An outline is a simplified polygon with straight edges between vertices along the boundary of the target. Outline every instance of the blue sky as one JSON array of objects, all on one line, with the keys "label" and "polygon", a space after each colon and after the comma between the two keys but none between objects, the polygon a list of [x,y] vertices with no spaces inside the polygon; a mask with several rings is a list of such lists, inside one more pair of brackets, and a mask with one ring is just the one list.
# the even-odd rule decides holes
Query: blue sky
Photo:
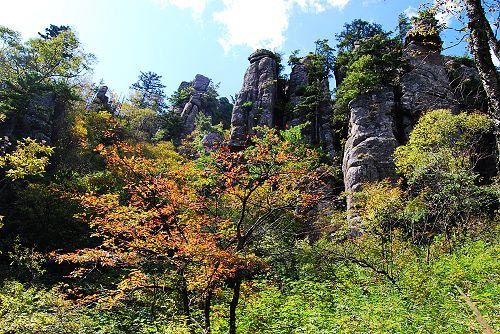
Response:
[{"label": "blue sky", "polygon": [[[128,93],[128,88],[136,79],[140,71],[153,71],[163,76],[167,94],[176,89],[181,81],[189,81],[199,72],[221,83],[219,92],[224,96],[236,93],[241,87],[244,73],[248,64],[247,57],[255,48],[264,47],[287,54],[296,49],[306,51],[313,50],[315,40],[324,38],[332,40],[341,29],[343,24],[357,18],[380,23],[388,30],[395,29],[398,14],[404,11],[414,12],[421,1],[403,0],[89,0],[1,0],[0,23],[22,33],[24,38],[32,37],[50,24],[69,25],[75,29],[86,50],[95,54],[98,60],[93,74],[95,82],[101,79],[112,89],[122,95]],[[448,52],[463,54],[463,47]]]}]

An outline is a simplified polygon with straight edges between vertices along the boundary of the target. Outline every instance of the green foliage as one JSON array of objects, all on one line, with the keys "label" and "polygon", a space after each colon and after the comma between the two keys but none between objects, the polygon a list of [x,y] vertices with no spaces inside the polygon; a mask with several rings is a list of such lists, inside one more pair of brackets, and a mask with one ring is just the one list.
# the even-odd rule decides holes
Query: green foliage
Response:
[{"label": "green foliage", "polygon": [[157,131],[153,138],[154,141],[160,141],[164,140],[168,141],[170,140],[178,143],[181,136],[184,131],[184,123],[180,114],[174,111],[169,111],[159,115],[159,131]]},{"label": "green foliage", "polygon": [[229,129],[231,125],[231,119],[233,106],[226,97],[222,97],[218,99],[218,102],[216,110],[213,116],[213,124],[222,124],[224,129]]},{"label": "green foliage", "polygon": [[402,57],[402,44],[398,39],[389,37],[389,33],[384,32],[377,28],[373,27],[365,31],[362,24],[360,32],[351,32],[348,36],[359,38],[349,42],[356,44],[356,47],[348,48],[341,48],[337,56],[335,63],[335,70],[337,79],[341,79],[335,93],[335,106],[333,116],[333,127],[342,141],[347,137],[347,127],[349,114],[348,103],[359,95],[369,93],[381,86],[393,86],[396,82],[400,71],[404,64]]},{"label": "green foliage", "polygon": [[477,160],[481,158],[478,146],[485,135],[493,131],[493,122],[487,116],[477,113],[461,113],[454,115],[448,110],[435,110],[427,113],[421,118],[410,135],[408,144],[397,148],[395,154],[396,165],[398,170],[402,174],[413,184],[424,178],[440,172],[452,173],[462,171],[467,171],[471,172]]},{"label": "green foliage", "polygon": [[423,229],[427,232],[444,232],[448,237],[453,233],[469,227],[479,217],[492,213],[493,209],[498,201],[497,195],[492,187],[478,185],[478,176],[473,169],[478,161],[484,157],[479,148],[480,143],[484,136],[493,131],[493,123],[484,115],[476,113],[469,114],[465,113],[454,115],[448,110],[435,110],[427,113],[422,117],[410,135],[408,143],[397,148],[394,155],[397,169],[407,180],[411,197],[410,206],[406,211],[412,226],[418,225],[417,231]]},{"label": "green foliage", "polygon": [[251,101],[245,101],[242,105],[243,108],[247,109],[251,109],[253,106],[253,102]]},{"label": "green foliage", "polygon": [[372,37],[376,35],[380,35],[387,36],[388,34],[383,30],[381,25],[376,23],[371,23],[364,21],[360,19],[356,19],[349,23],[345,23],[342,31],[334,36],[338,42],[337,47],[340,53],[352,51],[355,47],[356,43],[366,38]]},{"label": "green foliage", "polygon": [[[414,255],[401,262],[403,274],[398,282],[398,288],[369,269],[364,269],[352,264],[326,266],[328,261],[336,261],[328,255],[329,241],[315,247],[304,245],[301,252],[302,261],[297,271],[308,274],[295,281],[262,281],[255,285],[246,286],[243,293],[244,298],[239,316],[239,329],[244,333],[428,333],[482,333],[483,329],[476,321],[455,287],[456,284],[469,294],[492,327],[498,327],[498,318],[495,313],[499,292],[497,281],[500,270],[498,262],[498,246],[480,241],[470,241],[452,253],[440,252],[428,262],[415,260]],[[214,319],[214,332],[224,332],[223,319]],[[314,265],[304,272],[305,267],[311,264],[313,257],[322,265]]]},{"label": "green foliage", "polygon": [[140,142],[142,141],[147,142],[151,141],[158,131],[160,126],[160,117],[158,113],[152,109],[143,109],[135,107],[132,105],[122,105],[121,112],[123,115],[125,123],[125,127],[130,137]]},{"label": "green foliage", "polygon": [[204,113],[200,113],[196,116],[195,125],[195,130],[189,135],[192,139],[192,144],[196,150],[197,153],[202,155],[207,153],[203,143],[203,137],[207,134],[215,134],[220,136],[220,138],[224,138],[225,132],[222,123],[213,125],[212,118],[203,114]]},{"label": "green foliage", "polygon": [[133,91],[131,98],[131,102],[140,109],[150,109],[156,112],[162,112],[166,105],[164,101],[165,95],[163,88],[165,88],[161,81],[161,76],[153,72],[142,72],[141,70],[138,80],[130,87]]},{"label": "green foliage", "polygon": [[362,94],[370,92],[381,83],[381,77],[373,70],[374,60],[373,56],[367,55],[361,55],[356,61],[352,62],[348,68],[346,77],[336,91],[336,105],[341,106],[345,108],[350,101]]},{"label": "green foliage", "polygon": [[41,176],[45,171],[45,169],[49,163],[49,157],[53,154],[54,148],[47,146],[42,142],[42,144],[30,138],[25,139],[17,142],[17,145],[14,151],[3,156],[0,156],[0,167],[7,167],[6,174],[7,177],[12,180],[16,180],[23,179],[29,176]]},{"label": "green foliage", "polygon": [[33,287],[26,287],[17,282],[5,282],[0,291],[0,332],[7,334],[53,334],[76,333],[80,334],[89,333],[98,333],[94,329],[96,325],[88,315],[83,314],[83,310],[75,309],[69,301],[63,299],[56,290],[47,291]]},{"label": "green foliage", "polygon": [[435,8],[430,8],[419,11],[417,16],[412,19],[412,29],[408,32],[407,36],[409,40],[416,41],[426,46],[435,50],[440,51],[442,46],[442,41],[439,35],[444,28],[444,26],[436,17],[437,12]]},{"label": "green foliage", "polygon": [[10,265],[16,269],[16,273],[19,278],[25,278],[27,277],[31,280],[35,280],[44,274],[46,270],[42,267],[46,261],[44,255],[38,252],[32,248],[23,247],[20,242],[19,237],[14,240],[14,244],[11,251],[8,252],[8,256],[10,261],[11,261]]},{"label": "green foliage", "polygon": [[169,98],[170,103],[175,107],[179,107],[183,105],[188,102],[194,91],[194,89],[192,86],[188,86],[188,87],[176,90]]},{"label": "green foliage", "polygon": [[411,27],[410,19],[409,18],[405,13],[401,13],[398,17],[398,22],[397,33],[396,37],[402,45],[404,43],[406,35],[410,31]]}]

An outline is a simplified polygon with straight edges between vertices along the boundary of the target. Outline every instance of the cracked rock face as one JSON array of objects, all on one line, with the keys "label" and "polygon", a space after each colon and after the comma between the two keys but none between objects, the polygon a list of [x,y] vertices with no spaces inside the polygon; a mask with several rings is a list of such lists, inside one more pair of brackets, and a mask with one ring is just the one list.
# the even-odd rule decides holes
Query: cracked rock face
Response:
[{"label": "cracked rock face", "polygon": [[276,55],[270,51],[264,50],[258,50],[249,57],[250,65],[245,74],[243,85],[233,109],[231,121],[231,126],[230,145],[234,147],[240,147],[244,146],[247,140],[248,136],[253,134],[255,126],[266,126],[270,127],[274,125],[273,115],[277,99],[277,83],[278,77]]},{"label": "cracked rock face", "polygon": [[442,42],[438,35],[429,35],[424,38],[419,35],[412,35],[409,33],[403,53],[409,65],[409,71],[402,75],[400,81],[401,99],[400,103],[404,116],[405,114],[404,127],[405,140],[408,138],[409,133],[422,114],[428,110],[439,109],[450,109],[456,112],[458,111],[458,102],[452,91],[446,69],[443,62],[443,58],[440,53]]},{"label": "cracked rock face", "polygon": [[54,93],[48,93],[34,98],[30,101],[28,111],[23,118],[23,129],[22,133],[28,134],[27,136],[40,141],[51,142],[51,137],[53,116],[55,112],[56,104],[55,99],[56,97]]},{"label": "cracked rock face", "polygon": [[187,103],[183,106],[181,111],[180,111],[182,119],[184,120],[184,131],[187,133],[191,133],[195,129],[196,123],[196,118],[199,113],[202,112],[206,115],[212,115],[213,111],[208,109],[204,102],[204,97],[208,91],[211,79],[200,74],[197,74],[192,82],[182,82],[179,87],[179,90],[185,89],[191,87],[193,88],[193,92],[190,98]]},{"label": "cracked rock face", "polygon": [[[363,95],[350,102],[349,107],[351,113],[349,125],[349,135],[346,143],[343,161],[343,172],[346,193],[360,191],[362,183],[388,178],[395,179],[395,168],[392,156],[396,147],[397,143],[393,129],[395,102],[394,93],[387,88],[373,93]],[[347,205],[348,209],[353,209],[355,206],[350,195],[348,196]]]}]

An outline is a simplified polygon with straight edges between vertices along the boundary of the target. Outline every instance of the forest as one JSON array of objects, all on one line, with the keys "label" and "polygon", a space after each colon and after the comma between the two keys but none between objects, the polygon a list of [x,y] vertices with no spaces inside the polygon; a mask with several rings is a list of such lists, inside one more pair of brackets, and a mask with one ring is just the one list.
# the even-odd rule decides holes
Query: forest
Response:
[{"label": "forest", "polygon": [[[379,24],[358,19],[344,24],[343,30],[315,42],[315,49],[284,54],[259,48],[251,55],[241,91],[230,97],[219,96],[219,86],[201,73],[167,96],[162,76],[150,71],[140,71],[127,96],[121,99],[112,88],[88,79],[97,57],[83,48],[77,32],[69,26],[52,24],[34,38],[26,39],[11,28],[0,25],[0,334],[127,333],[145,334],[272,333],[495,333],[500,330],[499,193],[500,74],[492,59],[499,56],[500,4],[496,1],[462,0],[454,7],[441,0],[422,7],[415,18],[400,14],[396,31],[387,31]],[[468,55],[444,56],[442,35],[449,29],[436,18],[445,11],[457,16],[464,27],[457,32],[468,47]]]}]

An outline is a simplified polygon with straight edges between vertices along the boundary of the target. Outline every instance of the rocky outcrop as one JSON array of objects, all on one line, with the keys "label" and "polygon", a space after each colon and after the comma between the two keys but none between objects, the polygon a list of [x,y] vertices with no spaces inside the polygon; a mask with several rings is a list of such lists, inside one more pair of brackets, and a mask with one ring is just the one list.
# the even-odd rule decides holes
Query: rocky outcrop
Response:
[{"label": "rocky outcrop", "polygon": [[212,151],[222,144],[224,140],[224,138],[222,134],[213,132],[208,132],[203,136],[202,140],[202,144],[205,152],[209,152]]},{"label": "rocky outcrop", "polygon": [[444,65],[450,80],[450,86],[455,97],[456,97],[460,110],[472,109],[477,110],[487,111],[487,97],[482,86],[481,80],[472,60],[467,58],[455,57],[443,57]]},{"label": "rocky outcrop", "polygon": [[[383,88],[371,94],[360,96],[349,104],[350,115],[349,136],[346,143],[343,162],[344,184],[347,193],[359,191],[363,182],[371,182],[396,177],[393,159],[393,152],[398,145],[405,143],[413,127],[424,112],[435,109],[450,109],[458,113],[459,104],[457,98],[453,93],[453,89],[441,53],[442,42],[437,32],[431,35],[432,27],[425,26],[427,22],[422,22],[423,26],[417,24],[407,35],[403,52],[405,64],[398,82],[395,86]],[[350,195],[347,202],[348,210],[356,207]]]},{"label": "rocky outcrop", "polygon": [[233,109],[231,121],[231,126],[230,145],[234,147],[240,147],[244,146],[247,140],[248,136],[254,133],[253,129],[257,126],[273,126],[275,122],[273,118],[277,101],[277,84],[278,80],[277,61],[276,55],[272,52],[265,50],[258,50],[248,58],[250,65],[245,74],[243,85]]},{"label": "rocky outcrop", "polygon": [[203,114],[211,116],[214,111],[207,108],[207,104],[205,102],[205,97],[206,97],[211,80],[207,77],[200,74],[197,74],[192,82],[188,85],[184,82],[180,84],[179,90],[184,89],[191,87],[192,91],[191,97],[183,107],[181,114],[181,116],[184,121],[184,129],[186,134],[191,133],[195,129],[196,123],[196,117],[201,111]]},{"label": "rocky outcrop", "polygon": [[[321,146],[331,158],[335,155],[334,142],[330,121],[332,116],[332,107],[328,80],[324,79],[319,82],[312,82],[309,65],[311,60],[311,56],[304,57],[293,66],[289,81],[279,77],[278,71],[277,56],[272,52],[265,50],[258,50],[249,57],[250,65],[245,74],[243,86],[239,94],[232,113],[230,145],[234,147],[244,147],[249,136],[253,134],[255,126],[266,126],[280,128],[286,128],[306,123],[310,124],[303,131],[306,141],[313,145]],[[319,85],[318,89],[307,89],[312,85]]]},{"label": "rocky outcrop", "polygon": [[408,34],[405,43],[405,48],[403,52],[404,57],[409,67],[400,78],[400,86],[401,98],[400,103],[404,119],[403,123],[404,127],[403,131],[405,140],[408,138],[409,133],[422,113],[428,110],[439,109],[450,109],[454,111],[458,111],[458,105],[457,100],[452,91],[449,78],[441,54],[442,41],[438,34],[421,34],[422,31],[426,32],[430,31],[431,27],[421,26],[417,24]]},{"label": "rocky outcrop", "polygon": [[50,92],[32,99],[29,103],[28,109],[23,118],[23,129],[21,132],[27,137],[50,143],[50,139],[52,130],[52,122],[56,106],[56,97],[54,93]]},{"label": "rocky outcrop", "polygon": [[[342,171],[343,169],[345,188],[348,193],[359,191],[363,182],[367,182],[395,177],[395,170],[392,156],[397,145],[394,129],[395,96],[391,89],[383,89],[371,94],[362,95],[350,102],[349,107],[351,114],[349,124],[349,135],[345,147]],[[354,208],[352,197],[348,195],[347,206],[349,210]]]},{"label": "rocky outcrop", "polygon": [[100,86],[97,92],[93,98],[88,106],[88,109],[95,111],[103,110],[112,111],[112,108],[109,97],[107,95],[108,90],[108,86],[102,85],[104,86]]},{"label": "rocky outcrop", "polygon": [[26,106],[17,113],[13,113],[12,117],[8,117],[4,122],[0,122],[0,152],[12,143],[23,138],[29,137],[48,144],[53,144],[54,134],[59,131],[58,124],[64,116],[66,109],[66,102],[57,96],[54,91],[45,91],[33,96],[27,101]]}]

